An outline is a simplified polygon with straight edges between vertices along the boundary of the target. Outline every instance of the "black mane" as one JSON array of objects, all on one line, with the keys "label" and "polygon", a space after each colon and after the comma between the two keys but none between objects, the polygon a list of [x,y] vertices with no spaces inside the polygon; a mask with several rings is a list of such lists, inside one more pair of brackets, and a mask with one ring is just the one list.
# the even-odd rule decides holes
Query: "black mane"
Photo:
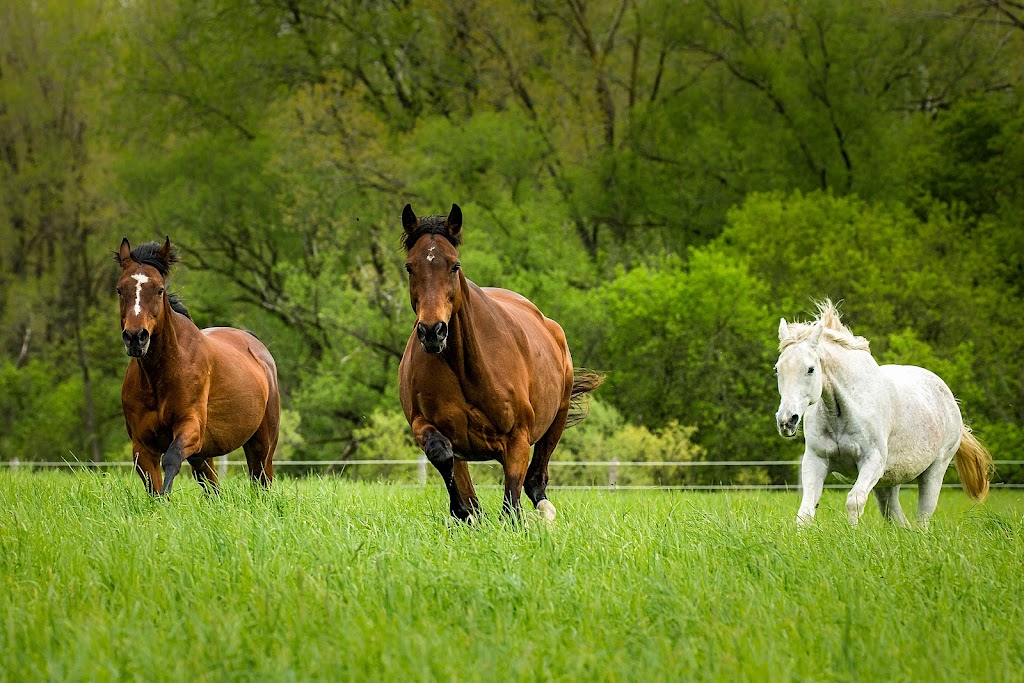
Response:
[{"label": "black mane", "polygon": [[[171,246],[170,252],[165,259],[160,257],[160,253],[164,245],[156,241],[141,244],[132,249],[130,253],[130,258],[139,264],[154,267],[165,279],[169,274],[171,267],[180,260],[175,245]],[[121,263],[119,254],[115,251],[114,256],[116,262]]]},{"label": "black mane", "polygon": [[440,235],[444,237],[456,248],[460,246],[462,241],[461,232],[453,237],[448,231],[446,225],[447,216],[443,215],[432,215],[420,219],[417,228],[413,233],[403,232],[402,237],[402,243],[408,253],[419,238],[426,234]]},{"label": "black mane", "polygon": [[168,298],[171,309],[183,315],[191,320],[192,319],[190,313],[182,301],[179,294],[172,292],[168,292]]}]

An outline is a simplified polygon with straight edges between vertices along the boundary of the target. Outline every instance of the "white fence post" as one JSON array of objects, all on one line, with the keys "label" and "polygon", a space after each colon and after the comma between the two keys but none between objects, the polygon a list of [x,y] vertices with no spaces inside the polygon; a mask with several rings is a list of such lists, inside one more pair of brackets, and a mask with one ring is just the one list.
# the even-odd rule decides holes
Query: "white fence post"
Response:
[{"label": "white fence post", "polygon": [[608,482],[609,486],[614,486],[617,484],[618,474],[618,470],[619,462],[617,458],[613,458],[611,461],[611,464],[609,468],[609,480]]},{"label": "white fence post", "polygon": [[224,456],[218,460],[217,465],[218,479],[222,480],[226,478],[228,471],[228,462],[229,456]]},{"label": "white fence post", "polygon": [[425,453],[421,453],[418,458],[417,471],[419,484],[422,486],[426,484],[427,478],[427,459]]}]

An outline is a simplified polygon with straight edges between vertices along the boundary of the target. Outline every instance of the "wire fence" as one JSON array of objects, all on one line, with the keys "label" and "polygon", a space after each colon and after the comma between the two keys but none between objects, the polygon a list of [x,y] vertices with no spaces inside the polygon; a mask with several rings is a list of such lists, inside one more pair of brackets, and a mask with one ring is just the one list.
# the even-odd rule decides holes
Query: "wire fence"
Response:
[{"label": "wire fence", "polygon": [[[552,461],[548,464],[553,468],[566,467],[603,468],[607,470],[607,484],[550,484],[551,489],[618,490],[677,490],[686,491],[749,490],[797,490],[796,484],[742,483],[650,484],[618,484],[620,468],[665,468],[798,467],[800,460],[729,460],[707,461],[611,461]],[[329,474],[340,474],[348,467],[369,466],[415,466],[419,485],[426,485],[430,468],[425,456],[415,459],[286,460],[274,461],[274,468],[302,467],[306,470],[324,468]],[[0,461],[0,467],[17,468],[130,468],[135,464],[131,461],[92,462],[76,460],[54,461],[21,461],[16,460]],[[243,460],[223,460],[216,461],[219,473],[223,477],[231,467],[244,467],[247,463]],[[1024,467],[1024,460],[997,460],[992,463],[997,467]],[[1024,483],[1012,483],[992,482],[991,488],[1024,489]],[[826,484],[824,488],[833,489],[850,488],[851,484]],[[498,467],[499,462],[485,461],[474,464]],[[947,483],[944,487],[961,488],[959,483]]]}]

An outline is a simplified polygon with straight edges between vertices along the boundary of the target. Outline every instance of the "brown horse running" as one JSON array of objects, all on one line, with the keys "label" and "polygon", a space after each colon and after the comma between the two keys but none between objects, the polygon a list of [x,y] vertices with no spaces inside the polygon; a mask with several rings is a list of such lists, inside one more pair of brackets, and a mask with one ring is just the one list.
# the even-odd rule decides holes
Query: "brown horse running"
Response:
[{"label": "brown horse running", "polygon": [[523,296],[504,289],[478,287],[463,275],[457,248],[461,242],[462,213],[454,203],[449,215],[418,219],[408,204],[402,214],[411,302],[417,319],[400,364],[400,399],[415,439],[441,475],[449,493],[451,515],[464,521],[481,512],[466,460],[498,460],[504,468],[504,514],[518,517],[523,487],[541,516],[551,521],[557,512],[546,496],[549,460],[568,422],[577,422],[586,415],[583,395],[597,387],[604,378],[594,372],[575,372],[563,329]]},{"label": "brown horse running", "polygon": [[208,458],[224,455],[240,447],[245,453],[251,478],[268,486],[273,476],[272,460],[279,434],[280,400],[275,361],[266,347],[248,331],[223,327],[200,330],[176,296],[166,291],[166,279],[177,257],[168,237],[163,245],[153,241],[132,249],[126,237],[115,256],[123,271],[117,283],[123,343],[131,359],[125,374],[122,390],[122,404],[128,433],[131,438],[136,471],[151,494],[169,494],[183,461],[188,460],[198,481],[206,491],[216,491],[217,474]]}]

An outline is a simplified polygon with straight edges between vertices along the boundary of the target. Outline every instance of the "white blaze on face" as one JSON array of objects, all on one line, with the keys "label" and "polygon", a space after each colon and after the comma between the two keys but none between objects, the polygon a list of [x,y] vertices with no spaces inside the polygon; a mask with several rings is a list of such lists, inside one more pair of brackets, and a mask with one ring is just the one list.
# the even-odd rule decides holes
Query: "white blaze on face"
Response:
[{"label": "white blaze on face", "polygon": [[426,257],[428,262],[432,262],[435,257],[433,253],[435,251],[436,247],[434,246],[430,246],[427,257]]},{"label": "white blaze on face", "polygon": [[141,274],[136,274],[131,276],[136,282],[136,298],[133,310],[134,313],[137,317],[141,312],[141,301],[142,285],[150,280],[147,275]]}]

